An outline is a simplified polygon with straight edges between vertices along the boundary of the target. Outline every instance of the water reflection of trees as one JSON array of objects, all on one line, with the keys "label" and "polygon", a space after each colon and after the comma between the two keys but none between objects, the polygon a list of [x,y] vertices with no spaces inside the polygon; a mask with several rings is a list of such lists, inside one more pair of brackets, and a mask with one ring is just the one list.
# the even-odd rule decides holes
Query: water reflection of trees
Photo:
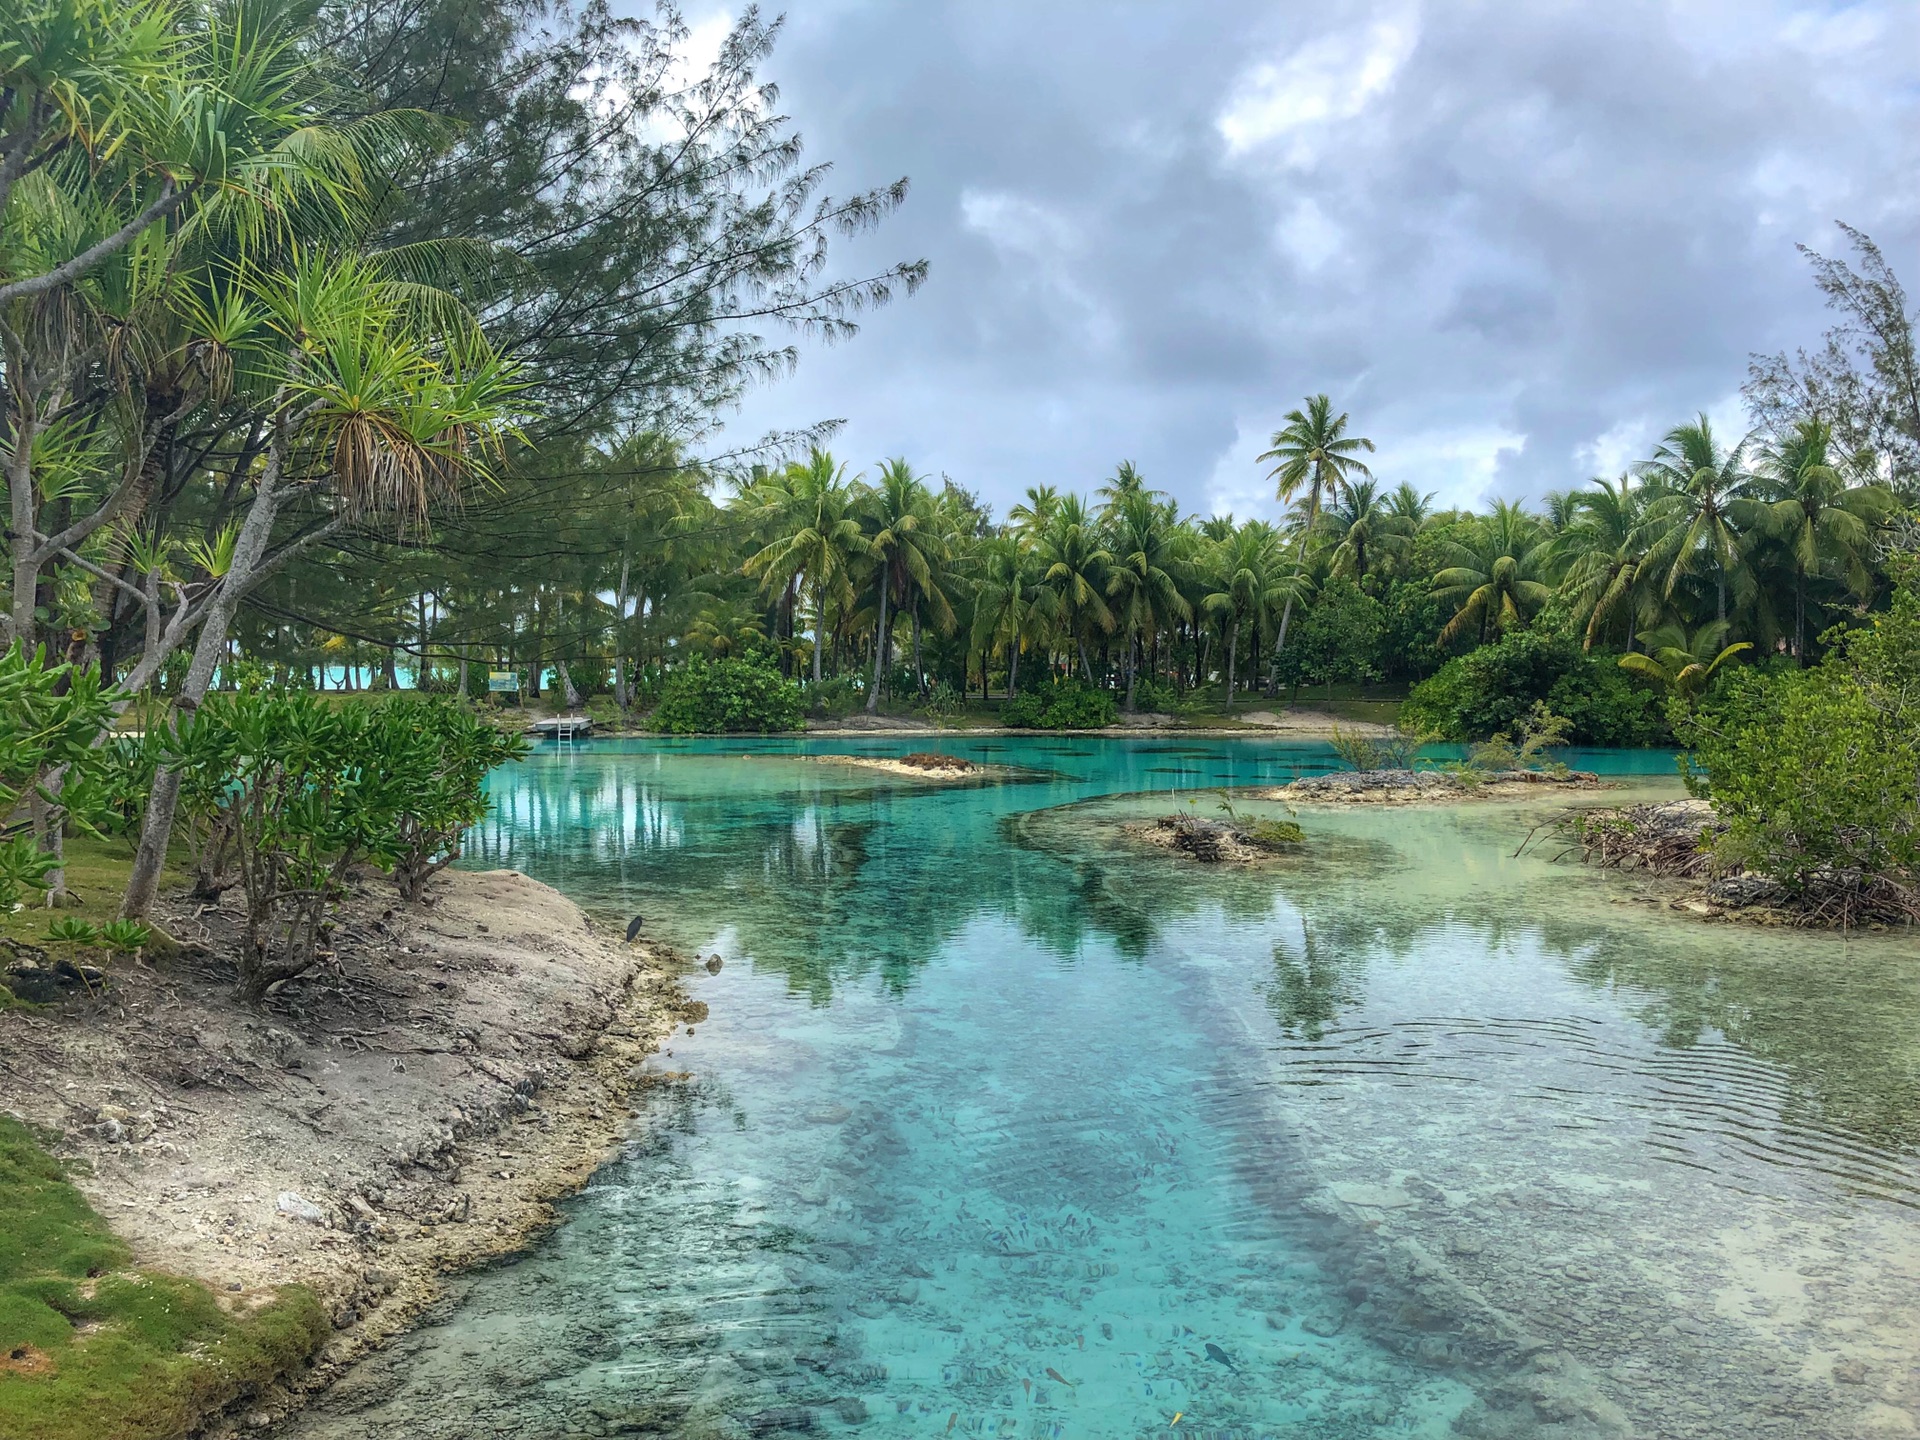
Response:
[{"label": "water reflection of trees", "polygon": [[1007,797],[825,780],[797,785],[770,768],[763,776],[671,775],[643,765],[524,770],[498,793],[499,809],[470,845],[471,858],[551,879],[606,914],[646,913],[653,929],[690,945],[730,929],[737,948],[820,1002],[840,983],[875,974],[900,992],[922,964],[982,914],[1010,916],[1037,945],[1062,958],[1101,943],[1126,958],[1143,957],[1165,931],[1201,915],[1276,929],[1267,999],[1282,1030],[1314,1042],[1364,999],[1373,965],[1418,958],[1442,925],[1462,928],[1487,949],[1524,948],[1559,961],[1570,976],[1625,1005],[1669,1047],[1686,1050],[1711,1032],[1781,1072],[1783,1117],[1840,1126],[1885,1145],[1920,1146],[1920,959],[1911,943],[1716,927],[1604,904],[1620,882],[1575,870],[1493,866],[1501,837],[1492,833],[1372,842],[1313,830],[1303,855],[1270,868],[1202,867],[1118,835],[1118,826],[1168,802],[1114,799],[1007,814]]}]

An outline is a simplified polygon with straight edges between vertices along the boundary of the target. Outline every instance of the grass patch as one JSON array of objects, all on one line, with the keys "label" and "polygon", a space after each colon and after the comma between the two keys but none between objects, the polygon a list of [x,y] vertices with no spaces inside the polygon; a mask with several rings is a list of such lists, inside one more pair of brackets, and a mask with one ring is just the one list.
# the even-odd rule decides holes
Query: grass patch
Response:
[{"label": "grass patch", "polygon": [[[127,837],[112,837],[102,840],[84,836],[70,836],[64,844],[68,893],[80,902],[76,908],[51,911],[29,899],[25,909],[13,914],[0,913],[0,936],[36,944],[45,936],[49,919],[65,915],[98,924],[114,920],[130,873],[135,841]],[[161,877],[163,890],[187,883],[186,877],[169,868]],[[183,860],[185,855],[175,854],[174,860]]]},{"label": "grass patch", "polygon": [[41,1440],[168,1440],[185,1434],[205,1415],[259,1389],[309,1357],[331,1330],[318,1298],[302,1287],[282,1287],[275,1301],[245,1316],[230,1314],[208,1288],[178,1277],[129,1270],[129,1252],[88,1205],[57,1164],[16,1120],[0,1115],[0,1329],[0,1438]]}]

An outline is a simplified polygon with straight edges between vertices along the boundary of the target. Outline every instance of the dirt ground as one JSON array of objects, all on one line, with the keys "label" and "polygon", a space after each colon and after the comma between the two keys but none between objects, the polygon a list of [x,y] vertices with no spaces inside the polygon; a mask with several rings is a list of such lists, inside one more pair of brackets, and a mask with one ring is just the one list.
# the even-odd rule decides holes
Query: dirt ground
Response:
[{"label": "dirt ground", "polygon": [[[140,1266],[196,1277],[237,1310],[267,1301],[276,1285],[299,1282],[319,1293],[338,1327],[307,1387],[401,1328],[436,1296],[435,1275],[515,1250],[553,1218],[549,1202],[576,1189],[619,1142],[630,1118],[625,1102],[641,1083],[673,1083],[671,1071],[642,1076],[638,1063],[705,1012],[679,989],[680,961],[664,948],[605,935],[558,892],[514,872],[443,873],[423,906],[402,907],[385,881],[371,880],[346,908],[328,968],[285,985],[259,1009],[235,1000],[230,955],[239,920],[237,896],[221,909],[178,904],[158,917],[189,951],[160,965],[116,966],[105,996],[71,998],[42,1011],[0,1011],[0,1108],[57,1137],[53,1146],[92,1205],[130,1243]],[[234,1423],[261,1425],[292,1399],[284,1393],[259,1400]]]}]

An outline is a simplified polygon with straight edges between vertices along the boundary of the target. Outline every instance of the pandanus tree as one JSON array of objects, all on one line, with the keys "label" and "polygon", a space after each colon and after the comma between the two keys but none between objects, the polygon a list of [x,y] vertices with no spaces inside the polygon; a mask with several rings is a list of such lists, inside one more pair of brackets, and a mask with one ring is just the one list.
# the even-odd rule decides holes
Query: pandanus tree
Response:
[{"label": "pandanus tree", "polygon": [[[1261,463],[1274,462],[1268,478],[1275,481],[1278,499],[1292,505],[1298,496],[1303,503],[1302,520],[1296,543],[1297,579],[1304,575],[1304,548],[1328,494],[1340,492],[1354,477],[1370,477],[1371,472],[1359,457],[1361,452],[1373,453],[1375,446],[1369,438],[1348,435],[1349,414],[1332,414],[1330,397],[1324,394],[1309,397],[1304,410],[1296,409],[1287,413],[1285,426],[1273,434],[1270,448],[1257,458]],[[1284,604],[1275,649],[1284,650],[1294,602],[1290,595]]]},{"label": "pandanus tree", "polygon": [[245,428],[259,417],[227,407],[231,350],[245,340],[246,308],[234,298],[295,241],[363,232],[371,175],[434,136],[433,122],[413,114],[336,115],[302,35],[302,12],[287,4],[101,3],[97,0],[52,0],[6,10],[0,36],[0,336],[4,336],[6,454],[12,525],[10,634],[32,641],[37,597],[48,568],[69,563],[107,527],[137,525],[152,487],[154,448],[190,413],[212,422],[215,433]]},{"label": "pandanus tree", "polygon": [[1792,564],[1794,596],[1793,653],[1802,667],[1808,663],[1806,640],[1808,578],[1831,573],[1855,595],[1864,598],[1872,589],[1870,562],[1873,531],[1896,509],[1893,495],[1877,483],[1855,483],[1854,477],[1868,471],[1871,455],[1833,456],[1833,430],[1825,421],[1816,418],[1799,420],[1789,434],[1763,451],[1759,462],[1760,490],[1764,506],[1759,527],[1786,548]]},{"label": "pandanus tree", "polygon": [[[377,263],[350,255],[308,251],[283,275],[264,277],[234,302],[246,315],[234,368],[258,394],[264,445],[245,516],[233,527],[219,574],[194,603],[199,633],[175,704],[190,711],[203,700],[225,653],[230,626],[239,603],[297,545],[352,524],[372,523],[406,535],[422,533],[435,507],[457,502],[465,488],[486,475],[515,429],[517,388],[512,367],[492,352],[471,320],[444,294],[390,278]],[[152,904],[180,792],[178,775],[162,767],[154,782],[122,911],[127,918],[143,917]]]}]

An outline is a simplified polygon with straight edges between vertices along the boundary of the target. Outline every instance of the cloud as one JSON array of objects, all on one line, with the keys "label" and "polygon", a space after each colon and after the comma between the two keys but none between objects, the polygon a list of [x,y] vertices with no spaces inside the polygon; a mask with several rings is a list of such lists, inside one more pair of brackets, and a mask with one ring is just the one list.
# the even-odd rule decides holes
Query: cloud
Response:
[{"label": "cloud", "polygon": [[1306,164],[1314,157],[1313,132],[1329,123],[1354,119],[1391,86],[1417,41],[1417,25],[1410,13],[1317,37],[1281,59],[1257,61],[1243,74],[1215,123],[1230,153],[1238,154],[1284,140],[1289,163]]},{"label": "cloud", "polygon": [[838,191],[911,174],[915,189],[900,216],[837,253],[842,274],[926,255],[933,275],[919,295],[872,316],[853,342],[808,351],[795,378],[756,392],[731,427],[735,439],[843,415],[836,448],[857,466],[900,452],[1007,505],[1037,482],[1091,489],[1125,457],[1193,508],[1274,513],[1255,455],[1302,396],[1326,390],[1379,445],[1376,472],[1458,501],[1540,493],[1618,469],[1695,411],[1735,409],[1749,353],[1813,342],[1828,321],[1794,244],[1838,249],[1837,217],[1864,227],[1920,288],[1920,214],[1910,183],[1920,164],[1920,8],[1895,0],[1832,7],[1779,0],[1602,0],[1538,6],[1333,0],[1313,7],[1221,0],[1202,5],[940,0],[900,7],[858,0],[797,0],[771,70],[814,158],[831,159]]}]

